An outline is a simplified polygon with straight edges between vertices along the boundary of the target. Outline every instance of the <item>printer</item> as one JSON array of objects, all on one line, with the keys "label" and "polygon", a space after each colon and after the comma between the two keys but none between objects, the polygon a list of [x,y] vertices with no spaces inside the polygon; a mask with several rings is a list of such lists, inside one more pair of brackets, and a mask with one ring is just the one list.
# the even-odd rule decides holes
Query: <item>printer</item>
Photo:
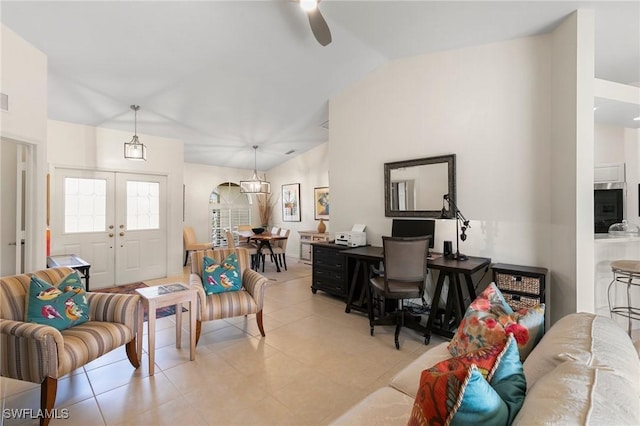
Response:
[{"label": "printer", "polygon": [[355,224],[351,231],[339,232],[335,233],[335,244],[340,245],[351,247],[366,246],[366,234],[364,231],[367,225],[361,224]]}]

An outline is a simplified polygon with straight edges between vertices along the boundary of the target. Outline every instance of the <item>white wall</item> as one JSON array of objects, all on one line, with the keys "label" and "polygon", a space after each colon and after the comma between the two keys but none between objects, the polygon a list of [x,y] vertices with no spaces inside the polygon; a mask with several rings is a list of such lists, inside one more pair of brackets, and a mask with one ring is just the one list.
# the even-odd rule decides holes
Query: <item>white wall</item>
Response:
[{"label": "white wall", "polygon": [[594,131],[594,165],[605,163],[626,163],[625,142],[625,128],[602,124],[595,124]]},{"label": "white wall", "polygon": [[[592,181],[593,177],[593,90],[578,94],[588,83],[586,69],[593,55],[592,34],[578,44],[578,19],[575,15],[554,34],[443,52],[395,61],[377,70],[333,98],[330,104],[329,174],[332,193],[332,227],[347,230],[354,222],[367,224],[368,243],[381,246],[381,236],[389,234],[392,220],[384,217],[383,163],[453,153],[457,156],[458,206],[471,223],[467,242],[461,243],[460,251],[466,254],[491,257],[493,261],[551,268],[549,285],[554,302],[547,306],[553,321],[577,306],[588,310],[588,300],[578,305],[577,281],[593,295]],[[436,225],[435,248],[440,249],[444,240],[455,240],[455,221],[438,219]],[[586,222],[591,243],[578,254],[576,246],[581,240]],[[564,285],[559,297],[567,293],[571,301],[555,303],[556,278]],[[579,263],[590,280],[578,275],[576,256],[584,257],[591,250],[588,261]],[[588,15],[585,31],[590,32]],[[577,143],[586,145],[578,150]]]},{"label": "white wall", "polygon": [[[33,196],[27,219],[28,231],[32,233],[26,237],[25,269],[32,270],[44,268],[46,264],[44,235],[46,227],[45,200],[46,152],[47,124],[47,60],[46,56],[3,25],[0,25],[1,78],[0,83],[0,90],[9,96],[9,112],[1,111],[1,118],[0,137],[32,145],[35,161],[31,177],[32,187],[29,193]],[[16,201],[7,199],[7,194],[3,193],[1,197],[3,214],[11,214],[10,204]],[[2,252],[0,247],[0,257]]]},{"label": "white wall", "polygon": [[[312,230],[316,228],[318,222],[314,220],[313,205],[313,191],[314,187],[328,186],[328,144],[323,144],[271,169],[267,174],[267,180],[271,182],[272,198],[275,203],[272,226],[282,227],[292,229],[287,246],[287,256],[299,258],[299,236],[296,231],[301,230]],[[184,173],[185,195],[185,219],[184,224],[194,228],[198,241],[210,241],[209,195],[220,184],[226,182],[236,182],[250,178],[252,174],[252,170],[219,167],[188,163],[185,167]],[[282,222],[281,191],[281,185],[292,183],[301,183],[301,222]],[[260,225],[256,207],[254,207],[253,218],[253,225]],[[326,222],[328,230],[330,222]]]},{"label": "white wall", "polygon": [[594,123],[593,107],[594,33],[593,11],[579,10],[565,19],[552,34],[552,101],[550,109],[551,117],[551,172],[553,184],[550,188],[551,196],[551,237],[550,253],[551,285],[548,292],[553,304],[550,313],[551,323],[570,312],[583,311],[593,312],[595,308],[593,288],[595,277],[593,225],[593,171],[594,145],[593,141]]},{"label": "white wall", "polygon": [[[299,235],[297,231],[316,231],[319,221],[314,220],[314,188],[329,186],[330,194],[330,204],[333,199],[333,189],[329,184],[329,157],[328,152],[329,146],[325,143],[286,162],[270,170],[269,175],[272,186],[272,190],[278,197],[274,213],[274,221],[273,225],[291,230],[287,246],[287,256],[299,258],[300,254]],[[300,183],[301,222],[282,222],[281,185],[291,183]],[[326,232],[333,232],[352,228],[338,229],[334,226],[334,217],[332,210],[329,221],[325,220]]]},{"label": "white wall", "polygon": [[[384,217],[383,164],[387,162],[456,153],[458,206],[471,223],[467,242],[461,243],[460,251],[467,254],[491,257],[494,261],[536,266],[547,266],[549,262],[549,142],[550,64],[549,37],[541,36],[399,60],[379,69],[331,100],[330,107],[330,182],[340,182],[332,187],[332,218],[334,229],[348,229],[355,222],[367,224],[367,237],[370,244],[381,245],[381,236],[391,232],[391,218]],[[441,251],[444,240],[455,240],[455,221],[439,219],[436,224],[435,247]]]},{"label": "white wall", "polygon": [[[48,121],[48,159],[53,183],[55,176],[55,169],[60,167],[163,175],[167,176],[167,194],[169,209],[167,216],[168,233],[167,238],[168,247],[167,256],[167,275],[173,275],[182,273],[182,199],[184,166],[183,141],[147,135],[138,132],[140,139],[147,147],[147,161],[143,162],[132,161],[124,159],[123,144],[131,139],[133,133],[110,129],[80,125],[52,120]],[[56,250],[56,240],[52,239],[52,253]],[[52,192],[52,204],[58,199]]]}]

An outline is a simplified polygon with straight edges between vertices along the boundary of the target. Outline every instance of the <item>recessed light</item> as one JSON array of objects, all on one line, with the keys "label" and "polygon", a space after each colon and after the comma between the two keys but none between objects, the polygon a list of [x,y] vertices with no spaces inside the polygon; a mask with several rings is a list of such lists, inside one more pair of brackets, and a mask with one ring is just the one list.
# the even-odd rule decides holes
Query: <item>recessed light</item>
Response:
[{"label": "recessed light", "polygon": [[634,121],[640,121],[640,116],[633,118]]}]

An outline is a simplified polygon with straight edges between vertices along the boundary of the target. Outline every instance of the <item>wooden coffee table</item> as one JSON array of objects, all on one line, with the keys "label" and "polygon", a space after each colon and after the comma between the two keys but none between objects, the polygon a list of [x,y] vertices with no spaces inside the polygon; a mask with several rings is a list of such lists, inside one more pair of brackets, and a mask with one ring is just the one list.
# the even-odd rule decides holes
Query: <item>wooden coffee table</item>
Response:
[{"label": "wooden coffee table", "polygon": [[[142,298],[143,304],[147,308],[148,316],[148,342],[149,364],[149,375],[154,376],[155,360],[155,335],[156,309],[175,305],[176,317],[176,348],[181,348],[182,314],[182,303],[189,303],[190,330],[190,360],[195,360],[195,351],[197,295],[196,290],[185,284],[179,283],[140,288],[135,290]],[[138,339],[138,354],[142,354],[142,339]],[[142,330],[142,313],[139,317],[139,329]]]}]

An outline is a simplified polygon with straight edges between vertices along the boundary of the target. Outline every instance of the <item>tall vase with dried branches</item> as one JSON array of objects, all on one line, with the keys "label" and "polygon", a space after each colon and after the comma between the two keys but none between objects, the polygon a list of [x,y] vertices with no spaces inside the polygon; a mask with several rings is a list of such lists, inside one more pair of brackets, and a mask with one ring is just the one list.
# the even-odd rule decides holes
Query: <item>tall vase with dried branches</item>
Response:
[{"label": "tall vase with dried branches", "polygon": [[273,208],[275,204],[275,199],[273,202],[272,199],[271,194],[257,194],[256,197],[258,204],[259,213],[261,225],[267,229],[270,223],[273,211]]}]

